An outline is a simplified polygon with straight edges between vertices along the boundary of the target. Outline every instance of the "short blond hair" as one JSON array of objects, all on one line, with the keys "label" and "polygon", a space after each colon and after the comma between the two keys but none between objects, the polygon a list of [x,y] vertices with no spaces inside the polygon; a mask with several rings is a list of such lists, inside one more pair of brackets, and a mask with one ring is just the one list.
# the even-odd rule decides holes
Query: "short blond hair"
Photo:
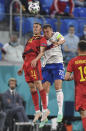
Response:
[{"label": "short blond hair", "polygon": [[11,77],[8,81],[8,86],[10,83],[10,81],[15,81],[17,85],[17,80],[16,79]]}]

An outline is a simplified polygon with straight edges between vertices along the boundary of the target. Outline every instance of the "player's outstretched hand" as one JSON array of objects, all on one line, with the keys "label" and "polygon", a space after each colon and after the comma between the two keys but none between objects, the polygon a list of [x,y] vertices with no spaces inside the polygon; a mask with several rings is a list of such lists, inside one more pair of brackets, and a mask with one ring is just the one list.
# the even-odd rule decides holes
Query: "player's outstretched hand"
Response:
[{"label": "player's outstretched hand", "polygon": [[36,67],[37,61],[35,59],[31,61],[31,67],[35,68]]},{"label": "player's outstretched hand", "polygon": [[21,76],[23,72],[22,68],[21,70],[20,68],[17,73],[20,77]]}]

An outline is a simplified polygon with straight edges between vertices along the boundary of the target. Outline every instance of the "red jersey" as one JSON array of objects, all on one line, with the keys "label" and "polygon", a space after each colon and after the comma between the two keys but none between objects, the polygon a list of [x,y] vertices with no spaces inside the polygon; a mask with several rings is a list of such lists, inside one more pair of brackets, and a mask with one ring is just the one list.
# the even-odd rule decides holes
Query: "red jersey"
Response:
[{"label": "red jersey", "polygon": [[74,5],[73,0],[54,0],[52,5],[51,8],[51,14],[54,10],[58,11],[58,13],[64,12],[68,3],[69,3],[70,9],[69,13],[72,13],[73,11],[73,9]]},{"label": "red jersey", "polygon": [[76,88],[78,85],[80,87],[81,86],[86,88],[86,56],[78,56],[74,58],[69,61],[67,69],[67,72],[74,72],[74,76],[75,84]]},{"label": "red jersey", "polygon": [[38,55],[40,51],[40,47],[43,46],[43,47],[47,47],[47,42],[45,38],[46,37],[40,36],[34,36],[28,40],[24,50],[24,54],[23,52],[24,57],[28,56],[30,54],[37,56]]},{"label": "red jersey", "polygon": [[86,56],[78,56],[74,58],[69,61],[67,69],[68,72],[73,72],[74,74],[75,88],[75,108],[77,111],[82,110],[86,110]]}]

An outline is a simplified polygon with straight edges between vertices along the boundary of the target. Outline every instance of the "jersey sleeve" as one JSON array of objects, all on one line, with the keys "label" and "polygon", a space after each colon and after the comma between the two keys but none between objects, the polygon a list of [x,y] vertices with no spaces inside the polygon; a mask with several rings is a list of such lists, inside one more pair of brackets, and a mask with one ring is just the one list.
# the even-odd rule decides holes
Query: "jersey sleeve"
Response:
[{"label": "jersey sleeve", "polygon": [[57,41],[60,37],[60,39],[64,39],[63,35],[61,35],[58,31],[56,35]]},{"label": "jersey sleeve", "polygon": [[42,37],[40,41],[40,46],[45,47],[47,47],[47,39],[46,41],[45,37]]},{"label": "jersey sleeve", "polygon": [[6,51],[8,50],[9,44],[7,43],[3,46],[3,50]]},{"label": "jersey sleeve", "polygon": [[71,59],[68,64],[67,68],[67,72],[73,72],[74,64],[73,63],[73,59]]}]

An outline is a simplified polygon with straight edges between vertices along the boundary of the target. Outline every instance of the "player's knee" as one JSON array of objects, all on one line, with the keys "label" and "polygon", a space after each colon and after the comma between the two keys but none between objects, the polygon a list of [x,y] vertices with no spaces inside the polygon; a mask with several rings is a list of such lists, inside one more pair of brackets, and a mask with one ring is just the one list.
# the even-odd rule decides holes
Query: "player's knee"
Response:
[{"label": "player's knee", "polygon": [[35,86],[34,88],[30,88],[30,91],[31,93],[36,91],[36,90]]},{"label": "player's knee", "polygon": [[28,84],[30,88],[34,88],[34,84],[32,83],[28,83]]},{"label": "player's knee", "polygon": [[43,88],[45,89],[46,93],[49,93],[50,88],[50,84],[47,80],[44,84],[43,82]]},{"label": "player's knee", "polygon": [[55,89],[57,90],[62,89],[62,86],[60,85],[55,85]]},{"label": "player's knee", "polygon": [[41,81],[37,81],[34,83],[36,87],[37,88],[40,90],[43,88],[42,85]]},{"label": "player's knee", "polygon": [[86,117],[86,110],[84,111],[80,111],[80,114],[82,118]]},{"label": "player's knee", "polygon": [[50,88],[49,87],[49,86],[45,87],[44,88],[47,94],[48,93],[49,93]]}]

